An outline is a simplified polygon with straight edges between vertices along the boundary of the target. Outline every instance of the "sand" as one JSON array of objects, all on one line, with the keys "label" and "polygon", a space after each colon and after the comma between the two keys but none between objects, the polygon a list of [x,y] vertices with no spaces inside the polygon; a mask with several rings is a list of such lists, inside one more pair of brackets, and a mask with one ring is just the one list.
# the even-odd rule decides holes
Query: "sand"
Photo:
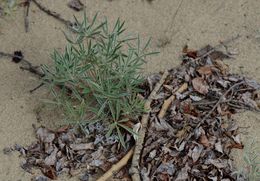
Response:
[{"label": "sand", "polygon": [[[217,1],[195,0],[184,0],[174,19],[173,18],[181,0],[155,0],[150,3],[144,0],[104,0],[100,1],[88,0],[85,3],[87,15],[91,17],[98,11],[101,18],[107,17],[109,21],[115,22],[118,17],[125,21],[129,32],[138,33],[145,39],[152,38],[151,50],[159,50],[160,54],[148,60],[144,72],[149,73],[155,72],[179,65],[182,47],[186,44],[195,49],[199,48],[207,44],[215,45],[220,41],[240,34],[241,38],[229,45],[229,50],[238,53],[235,60],[228,60],[232,72],[240,73],[253,78],[260,82],[260,58],[259,54],[260,48],[260,0],[221,0]],[[27,145],[34,141],[32,124],[51,126],[58,126],[61,122],[56,110],[40,109],[43,101],[48,95],[45,87],[30,95],[29,90],[37,86],[39,82],[34,76],[29,73],[21,71],[18,66],[6,58],[1,58],[0,75],[0,150],[16,143]],[[20,8],[9,16],[0,19],[0,51],[11,53],[15,50],[21,50],[27,59],[31,60],[33,64],[51,64],[50,55],[54,49],[63,50],[65,41],[62,31],[66,29],[64,25],[41,11],[32,3],[30,10],[30,22],[29,33],[25,33],[23,16],[24,9]],[[9,181],[21,180],[25,181],[30,180],[31,175],[23,171],[19,165],[21,160],[18,153],[12,153],[9,157],[0,152],[0,180]],[[260,122],[259,113],[245,112],[236,116],[241,126],[250,126],[248,135],[241,135],[246,143],[252,139],[246,139],[253,136],[260,142]],[[43,4],[61,14],[64,18],[72,20],[72,15],[82,16],[81,12],[75,12],[67,7],[67,1],[61,0],[43,0]],[[242,166],[241,155],[235,158],[238,168]],[[165,46],[160,46],[163,40],[172,40]],[[69,179],[66,175],[61,180],[78,180],[75,178]],[[40,121],[36,119],[39,111],[41,117]]]}]

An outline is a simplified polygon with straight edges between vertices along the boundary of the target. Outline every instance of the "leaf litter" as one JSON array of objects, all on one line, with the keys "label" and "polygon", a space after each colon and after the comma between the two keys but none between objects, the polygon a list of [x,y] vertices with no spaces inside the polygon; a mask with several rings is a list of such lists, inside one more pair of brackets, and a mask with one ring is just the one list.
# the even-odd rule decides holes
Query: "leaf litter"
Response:
[{"label": "leaf litter", "polygon": [[[96,140],[96,136],[107,132],[106,127],[97,123],[88,127],[89,134],[87,136],[80,131],[74,128],[70,128],[69,126],[62,127],[57,130],[51,130],[44,127],[40,127],[35,130],[37,141],[26,147],[16,145],[11,148],[5,148],[4,151],[7,154],[14,150],[19,151],[25,159],[21,164],[21,167],[27,172],[33,174],[34,172],[33,168],[37,168],[41,170],[42,174],[34,178],[34,180],[46,180],[46,178],[56,180],[59,175],[65,173],[69,174],[71,176],[79,175],[81,180],[88,180],[88,178],[99,170],[106,171],[125,154],[125,150],[122,149],[118,140],[115,136],[107,137],[103,136],[98,143]],[[81,173],[82,169],[84,170],[84,174]]]},{"label": "leaf litter", "polygon": [[[141,175],[142,179],[157,180],[235,180],[237,175],[233,174],[232,160],[230,156],[231,149],[242,149],[243,145],[240,140],[238,126],[231,116],[242,109],[259,111],[259,106],[255,97],[259,91],[259,84],[242,76],[229,73],[229,66],[222,60],[231,57],[222,52],[215,50],[211,46],[207,46],[198,51],[190,50],[186,46],[183,50],[182,65],[176,68],[169,70],[170,74],[164,83],[168,87],[162,86],[158,94],[161,95],[158,99],[153,99],[150,125],[148,129],[140,166],[142,170]],[[177,96],[172,102],[164,117],[158,118],[164,101],[174,94]],[[157,80],[159,79],[157,73],[157,79],[151,78],[146,82],[149,92],[145,92],[143,96],[146,97],[152,90]],[[173,91],[176,87],[181,87],[184,83],[188,83],[188,89],[179,95]],[[151,159],[151,153],[157,153]],[[144,170],[150,170],[149,174]],[[161,132],[157,134],[153,133]]]},{"label": "leaf litter", "polygon": [[[260,93],[259,94],[260,85],[256,81],[234,74],[229,73],[229,66],[222,60],[231,57],[208,45],[200,50],[189,50],[187,46],[183,50],[182,63],[179,67],[169,70],[169,74],[151,104],[151,112],[149,116],[150,123],[147,131],[140,162],[140,171],[142,180],[222,180],[229,181],[236,180],[230,154],[232,149],[243,149],[243,145],[240,140],[238,126],[231,116],[240,110],[250,110],[259,111]],[[87,180],[99,171],[105,172],[110,169],[112,165],[118,162],[134,144],[134,139],[128,134],[127,148],[123,149],[120,145],[118,138],[114,135],[106,138],[107,126],[100,123],[96,123],[88,126],[87,134],[78,129],[67,126],[62,127],[57,130],[53,130],[43,127],[35,129],[37,141],[26,147],[18,145],[3,150],[6,155],[14,150],[19,151],[25,159],[20,166],[26,171],[33,174],[34,167],[40,169],[43,175],[34,180],[56,179],[60,174],[66,173],[72,176],[81,174],[80,180]],[[163,74],[150,75],[144,84],[140,86],[144,91],[140,97],[147,98]],[[130,179],[128,169],[124,169],[113,175],[120,179]],[[166,100],[171,101],[161,115],[160,112]],[[136,130],[142,126],[138,122],[138,128],[136,123]],[[184,86],[180,93],[177,89]]]}]

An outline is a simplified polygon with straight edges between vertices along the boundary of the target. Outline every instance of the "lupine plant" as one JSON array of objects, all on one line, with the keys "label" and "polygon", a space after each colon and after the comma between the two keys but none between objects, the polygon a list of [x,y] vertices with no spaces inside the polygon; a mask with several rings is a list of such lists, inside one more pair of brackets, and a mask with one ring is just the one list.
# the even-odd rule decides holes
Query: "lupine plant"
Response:
[{"label": "lupine plant", "polygon": [[147,52],[150,40],[142,46],[139,36],[135,37],[128,37],[124,35],[125,32],[124,23],[118,19],[111,30],[107,20],[97,24],[97,14],[90,22],[85,13],[82,23],[75,18],[75,25],[72,26],[73,33],[69,35],[65,33],[65,36],[68,42],[64,52],[60,53],[55,50],[51,57],[54,63],[50,66],[41,66],[45,74],[43,79],[50,88],[55,98],[55,103],[63,109],[67,120],[81,126],[84,130],[84,126],[93,123],[100,121],[108,125],[108,130],[106,135],[116,134],[121,144],[125,147],[124,134],[128,132],[134,135],[136,134],[132,128],[133,124],[143,112],[143,101],[137,96],[141,91],[138,87],[144,80],[140,72],[147,56],[156,52]]}]

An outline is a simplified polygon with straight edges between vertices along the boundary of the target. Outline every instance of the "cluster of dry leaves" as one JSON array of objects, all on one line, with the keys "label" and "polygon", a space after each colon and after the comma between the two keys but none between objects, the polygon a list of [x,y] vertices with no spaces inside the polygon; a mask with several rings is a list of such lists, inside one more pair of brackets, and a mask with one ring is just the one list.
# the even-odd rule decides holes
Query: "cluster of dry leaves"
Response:
[{"label": "cluster of dry leaves", "polygon": [[[35,129],[37,140],[28,147],[24,147],[16,144],[15,147],[7,148],[3,151],[7,154],[14,150],[19,151],[20,153],[25,159],[21,164],[22,168],[33,175],[37,175],[33,180],[37,181],[50,180],[48,179],[56,180],[58,175],[66,173],[72,176],[80,175],[80,180],[84,181],[88,180],[100,170],[104,172],[108,170],[110,167],[124,156],[125,152],[122,148],[118,140],[115,136],[105,137],[105,133],[107,132],[107,127],[98,123],[87,126],[89,134],[87,135],[79,130],[66,126],[62,127],[57,130],[52,130],[42,127]],[[122,175],[127,174],[126,170],[122,170],[116,177],[122,177]],[[40,169],[43,175],[38,176],[36,171],[35,168]],[[131,139],[130,135],[128,139]]]},{"label": "cluster of dry leaves", "polygon": [[[237,75],[230,74],[228,65],[223,62],[223,58],[229,58],[229,55],[215,50],[210,46],[207,46],[199,51],[194,51],[184,48],[183,63],[180,67],[170,70],[170,75],[168,76],[156,97],[154,98],[151,106],[150,125],[148,129],[141,161],[141,175],[144,180],[173,180],[177,181],[186,180],[198,180],[227,181],[236,180],[236,176],[233,172],[230,155],[231,149],[242,149],[243,147],[239,137],[238,127],[231,115],[242,109],[259,110],[259,91],[260,85],[254,81]],[[147,90],[145,96],[146,98],[153,89],[155,85],[160,79],[161,75],[157,74],[149,77],[146,84]],[[164,105],[170,99],[171,104],[166,111],[163,109]]]}]

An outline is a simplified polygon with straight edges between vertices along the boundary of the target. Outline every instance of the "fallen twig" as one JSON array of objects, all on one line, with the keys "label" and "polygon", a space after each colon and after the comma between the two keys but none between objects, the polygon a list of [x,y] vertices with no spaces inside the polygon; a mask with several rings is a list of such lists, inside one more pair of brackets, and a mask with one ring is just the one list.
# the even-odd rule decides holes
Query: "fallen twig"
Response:
[{"label": "fallen twig", "polygon": [[220,43],[215,46],[210,50],[208,51],[204,54],[196,58],[195,61],[199,60],[206,57],[215,51],[216,51],[217,48],[221,48],[220,47],[228,44],[235,41],[236,40],[242,36],[238,34],[237,36],[231,38],[224,41],[220,41]]},{"label": "fallen twig", "polygon": [[32,93],[44,85],[44,83],[42,83],[40,84],[34,88],[29,91],[31,93]]},{"label": "fallen twig", "polygon": [[26,65],[31,66],[32,66],[32,64],[22,56],[20,56],[13,54],[2,52],[0,52],[0,56],[12,58],[17,58],[22,60],[20,61],[23,61]]},{"label": "fallen twig", "polygon": [[168,109],[171,104],[175,99],[176,97],[176,93],[181,93],[185,91],[186,89],[187,91],[188,85],[189,84],[185,83],[183,84],[182,84],[178,90],[177,90],[175,94],[171,95],[168,99],[164,101],[163,105],[158,115],[158,118],[161,119],[164,117]]},{"label": "fallen twig", "polygon": [[33,1],[35,3],[38,8],[47,14],[53,17],[61,22],[67,26],[71,26],[72,24],[72,22],[61,17],[61,15],[53,11],[52,11],[45,7],[36,0],[30,0]]},{"label": "fallen twig", "polygon": [[151,106],[152,99],[155,97],[156,93],[157,93],[167,77],[169,73],[167,69],[162,76],[159,82],[158,82],[146,101],[144,106],[147,111],[142,117],[141,123],[142,125],[141,131],[140,129],[138,137],[136,143],[132,160],[132,164],[130,170],[131,176],[133,181],[140,181],[140,171],[139,166],[140,168],[139,162],[143,145],[144,140],[148,123],[150,113],[151,109],[150,104]]},{"label": "fallen twig", "polygon": [[134,148],[130,149],[126,155],[118,162],[109,169],[105,174],[100,177],[97,181],[105,181],[107,180],[114,175],[114,173],[118,171],[127,164],[127,163],[133,154],[134,150]]},{"label": "fallen twig", "polygon": [[[21,60],[21,61],[25,63],[26,66],[20,66],[21,71],[22,70],[25,70],[31,73],[37,75],[41,80],[45,75],[45,74],[39,70],[39,66],[35,66],[27,60],[22,56],[16,56],[18,55],[2,52],[0,52],[0,57],[2,56],[12,58],[17,58]],[[69,95],[70,94],[72,93],[72,89],[69,86],[65,85],[60,85],[57,87],[61,89],[65,88]],[[29,91],[31,92],[31,93],[39,88],[43,86],[44,83],[41,84],[35,88]]]},{"label": "fallen twig", "polygon": [[30,4],[31,0],[27,0],[25,4],[26,9],[25,12],[24,22],[25,28],[25,32],[28,32],[29,30],[29,12]]},{"label": "fallen twig", "polygon": [[239,82],[233,85],[222,95],[214,106],[203,118],[197,125],[196,127],[198,127],[196,128],[200,127],[200,125],[204,123],[204,122],[213,112],[224,100],[225,102],[225,98],[230,91],[231,91],[236,87],[246,82],[244,81],[240,81],[242,82]]}]

